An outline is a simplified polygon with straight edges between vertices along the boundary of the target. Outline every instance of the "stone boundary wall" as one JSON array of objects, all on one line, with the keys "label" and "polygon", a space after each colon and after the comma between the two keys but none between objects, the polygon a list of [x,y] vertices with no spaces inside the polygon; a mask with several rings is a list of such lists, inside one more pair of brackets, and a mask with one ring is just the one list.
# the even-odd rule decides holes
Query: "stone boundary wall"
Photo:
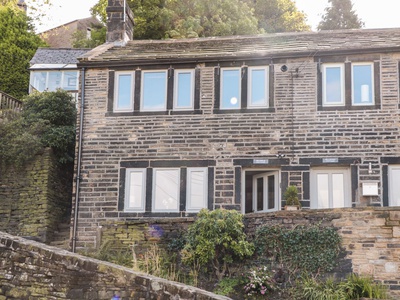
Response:
[{"label": "stone boundary wall", "polygon": [[0,300],[11,299],[25,300],[38,299],[82,299],[110,300],[117,291],[124,300],[157,299],[229,300],[230,298],[218,295],[189,286],[133,271],[131,269],[89,258],[63,250],[0,232]]},{"label": "stone boundary wall", "polygon": [[[332,226],[337,228],[342,240],[344,252],[339,259],[338,266],[334,272],[339,276],[344,276],[351,272],[373,277],[376,280],[388,286],[393,297],[400,298],[400,208],[387,208],[366,207],[362,208],[316,210],[303,209],[299,211],[280,211],[268,213],[257,213],[245,215],[244,220],[246,227],[246,233],[252,236],[257,228],[263,225],[277,225],[289,228],[302,225],[320,224],[324,226]],[[145,218],[135,220],[123,221],[114,223],[110,222],[104,223],[98,230],[99,234],[97,243],[105,242],[110,240],[116,245],[128,246],[134,244],[136,253],[141,253],[152,243],[156,243],[162,247],[172,238],[176,238],[193,222],[195,218],[176,218],[168,219]]]},{"label": "stone boundary wall", "polygon": [[38,155],[30,162],[26,165],[20,168],[0,168],[0,230],[7,232],[14,235],[30,237],[46,243],[53,241],[53,234],[59,224],[67,215],[67,213],[71,206],[72,174],[72,164],[70,167],[64,166],[60,167],[50,148]]},{"label": "stone boundary wall", "polygon": [[289,228],[301,225],[320,224],[323,226],[332,226],[338,229],[339,234],[342,238],[342,245],[346,253],[346,260],[351,260],[352,272],[363,275],[370,276],[375,280],[388,286],[391,294],[396,299],[400,299],[400,208],[379,208],[368,207],[364,208],[335,209],[325,210],[304,210],[292,212],[286,211],[281,211],[273,213],[255,214],[246,215],[245,220],[247,233],[251,235],[255,233],[256,228],[263,225],[275,225],[284,226]]}]

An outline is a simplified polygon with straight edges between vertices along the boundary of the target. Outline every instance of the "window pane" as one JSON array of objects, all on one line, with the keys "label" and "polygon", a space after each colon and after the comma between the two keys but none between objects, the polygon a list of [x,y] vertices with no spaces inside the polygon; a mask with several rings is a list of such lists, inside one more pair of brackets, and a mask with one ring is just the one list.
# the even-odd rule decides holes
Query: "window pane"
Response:
[{"label": "window pane", "polygon": [[176,108],[192,108],[192,73],[190,72],[178,72],[176,78],[175,102]]},{"label": "window pane", "polygon": [[328,105],[331,104],[339,104],[343,103],[343,93],[342,70],[342,66],[338,66],[334,67],[325,67],[325,80],[324,99],[324,103]]},{"label": "window pane", "polygon": [[269,176],[268,177],[268,209],[274,209],[275,207],[275,176],[273,175]]},{"label": "window pane", "polygon": [[257,206],[257,211],[261,211],[264,210],[264,178],[262,177],[256,179],[256,190],[257,196],[256,194]]},{"label": "window pane", "polygon": [[54,91],[58,88],[61,88],[61,79],[62,73],[60,72],[49,72],[48,84],[47,87],[49,91]]},{"label": "window pane", "polygon": [[353,94],[353,104],[357,104],[366,105],[373,104],[373,96],[372,65],[353,65],[352,76],[353,74],[353,84],[352,88]]},{"label": "window pane", "polygon": [[333,173],[332,176],[332,204],[333,208],[340,208],[345,206],[344,191],[344,175],[340,173]]},{"label": "window pane", "polygon": [[328,174],[317,174],[317,192],[318,208],[329,208],[329,178]]},{"label": "window pane", "polygon": [[142,109],[147,110],[166,110],[166,72],[143,72],[143,84]]},{"label": "window pane", "polygon": [[226,109],[233,109],[240,108],[240,69],[236,69],[232,70],[222,70],[221,91],[221,108]]},{"label": "window pane", "polygon": [[126,186],[127,199],[126,200],[126,210],[144,211],[145,177],[145,171],[143,170],[133,171],[127,170],[127,178],[128,180]]},{"label": "window pane", "polygon": [[167,169],[165,170],[155,170],[154,202],[153,211],[179,211],[179,181],[180,181],[178,169]]},{"label": "window pane", "polygon": [[132,106],[132,74],[119,74],[118,77],[118,82],[116,98],[116,105],[115,109],[119,110],[126,109],[130,109]]},{"label": "window pane", "polygon": [[188,192],[187,211],[194,211],[192,210],[198,211],[202,209],[207,207],[207,179],[206,174],[207,174],[206,170],[198,170],[188,169]]},{"label": "window pane", "polygon": [[62,88],[65,90],[78,90],[78,72],[76,71],[65,71],[64,73],[63,84]]},{"label": "window pane", "polygon": [[32,84],[33,88],[40,92],[43,92],[46,88],[46,80],[47,72],[34,72],[33,75],[33,80]]},{"label": "window pane", "polygon": [[251,107],[258,107],[263,106],[263,107],[267,106],[267,92],[266,69],[250,69],[250,85],[249,92],[250,90],[249,105]]},{"label": "window pane", "polygon": [[389,203],[390,206],[400,206],[400,183],[399,185],[400,179],[400,167],[392,167],[389,174],[390,178],[389,185],[390,194]]}]

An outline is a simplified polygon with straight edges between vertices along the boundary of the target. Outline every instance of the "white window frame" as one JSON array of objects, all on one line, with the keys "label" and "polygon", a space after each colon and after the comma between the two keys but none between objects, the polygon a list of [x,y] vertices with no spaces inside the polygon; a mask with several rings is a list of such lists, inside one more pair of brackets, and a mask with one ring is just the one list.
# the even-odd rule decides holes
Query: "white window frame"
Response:
[{"label": "white window frame", "polygon": [[[202,209],[204,208],[208,208],[208,168],[204,167],[206,168],[187,168],[187,177],[186,182],[187,186],[186,205],[186,211],[191,212],[198,212]],[[194,172],[202,172],[203,174],[203,205],[198,207],[193,206],[191,200],[191,181],[192,179],[191,174]]]},{"label": "white window frame", "polygon": [[[143,70],[141,76],[142,76],[141,81],[141,89],[140,106],[140,110],[143,111],[166,111],[167,104],[168,90],[168,75],[167,70]],[[145,74],[147,74],[148,73],[163,73],[165,74],[165,78],[164,103],[163,108],[152,108],[154,109],[148,108],[144,108],[144,98]],[[153,87],[156,88],[158,87]]]},{"label": "white window frame", "polygon": [[[129,212],[145,212],[146,194],[146,169],[144,168],[128,168],[127,170],[126,168],[125,185],[125,192],[124,207],[124,211]],[[141,199],[140,200],[141,205],[140,206],[132,207],[130,205],[130,190],[131,174],[134,173],[141,173],[142,175]]]},{"label": "white window frame", "polygon": [[[388,192],[389,198],[388,204],[391,208],[392,207],[400,206],[400,196],[396,193],[395,193],[398,186],[398,181],[395,180],[394,175],[394,171],[400,171],[400,165],[389,165],[388,168],[388,186],[389,194]],[[398,200],[395,201],[395,198],[398,198]]]},{"label": "white window frame", "polygon": [[[194,70],[183,69],[179,69],[174,71],[174,93],[173,106],[174,110],[182,111],[187,110],[193,110],[194,106],[194,83],[195,85],[194,78]],[[189,73],[191,77],[190,84],[190,105],[188,106],[178,106],[178,98],[179,78],[179,74],[183,74],[181,73]]]},{"label": "white window frame", "polygon": [[[352,101],[352,105],[355,106],[368,106],[375,105],[375,101],[374,76],[374,64],[371,62],[360,62],[358,63],[352,63],[351,66],[351,81]],[[361,102],[362,103],[356,103],[354,102],[355,98],[354,78],[355,73],[354,70],[354,66],[370,66],[371,68],[371,93],[372,93],[370,97],[371,97],[372,101],[370,102],[365,103]]]},{"label": "white window frame", "polygon": [[[242,72],[242,68],[238,67],[234,67],[228,68],[230,67],[226,68],[221,68],[220,71],[220,109],[223,110],[234,110],[241,109],[241,92]],[[238,85],[239,89],[238,94],[238,100],[237,98],[238,103],[238,107],[230,108],[232,107],[224,108],[223,106],[223,102],[224,96],[223,92],[224,82],[224,77],[223,75],[224,71],[228,71],[230,70],[238,70],[239,72]]]},{"label": "white window frame", "polygon": [[[113,111],[116,112],[132,112],[133,110],[134,84],[135,72],[133,71],[117,71],[119,72],[115,72],[114,89],[114,96]],[[131,77],[131,83],[130,81],[131,87],[131,93],[129,101],[130,105],[126,108],[120,108],[118,107],[119,95],[119,84],[120,76],[123,75],[130,75]]]},{"label": "white window frame", "polygon": [[[322,64],[322,70],[323,74],[322,79],[322,104],[324,107],[337,106],[345,106],[345,73],[344,64],[342,63],[333,63],[329,64]],[[326,70],[329,68],[334,68],[332,67],[338,68],[336,67],[340,67],[340,78],[341,94],[340,92],[341,97],[341,101],[335,102],[333,103],[327,102],[327,97]]]},{"label": "white window frame", "polygon": [[[267,66],[258,66],[254,67],[249,67],[248,70],[248,96],[247,107],[250,108],[268,108],[269,106],[269,67]],[[252,71],[254,70],[264,70],[265,72],[265,83],[264,81],[265,87],[265,103],[257,105],[256,104],[252,104],[251,99],[252,101],[252,84],[253,86],[252,77]]]},{"label": "white window frame", "polygon": [[[180,173],[181,169],[179,168],[157,168],[153,169],[153,176],[152,197],[152,212],[179,212],[180,210]],[[177,176],[178,174],[177,181],[177,207],[173,209],[156,209],[156,200],[157,194],[156,196],[157,176],[157,172],[161,172],[159,171],[177,171]]]},{"label": "white window frame", "polygon": [[[79,71],[74,69],[51,70],[37,69],[36,69],[31,71],[30,78],[30,91],[31,93],[33,89],[40,91],[38,92],[41,92],[49,90],[49,79],[50,73],[61,73],[60,84],[60,86],[56,88],[64,90],[62,84],[63,86],[65,72],[76,72],[77,77],[76,80],[76,84],[75,89],[69,89],[64,91],[71,92],[78,91],[79,87]],[[35,81],[35,73],[46,73],[45,80],[45,87],[43,91],[38,90],[34,85]]]},{"label": "white window frame", "polygon": [[331,179],[332,174],[343,174],[344,202],[344,206],[340,208],[351,207],[352,203],[351,196],[351,189],[350,172],[350,168],[330,167],[320,168],[313,168],[310,173],[311,177],[310,183],[311,189],[311,200],[310,205],[312,209],[328,209],[328,208],[319,208],[318,196],[317,175],[320,174],[328,174],[328,180],[329,209],[333,208],[338,208],[333,205],[331,197],[332,193]]}]

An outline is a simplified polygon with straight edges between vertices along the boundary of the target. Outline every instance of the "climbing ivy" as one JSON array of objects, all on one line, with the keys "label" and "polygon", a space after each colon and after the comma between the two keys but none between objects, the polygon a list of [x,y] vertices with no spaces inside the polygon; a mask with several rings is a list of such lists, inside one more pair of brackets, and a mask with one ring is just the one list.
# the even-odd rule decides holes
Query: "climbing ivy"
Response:
[{"label": "climbing ivy", "polygon": [[335,228],[314,225],[309,227],[301,226],[290,229],[277,226],[262,226],[256,231],[255,240],[255,245],[259,256],[268,258],[271,262],[277,262],[286,267],[289,272],[300,271],[298,272],[313,273],[332,271],[335,266],[338,255],[340,251],[341,238]]}]

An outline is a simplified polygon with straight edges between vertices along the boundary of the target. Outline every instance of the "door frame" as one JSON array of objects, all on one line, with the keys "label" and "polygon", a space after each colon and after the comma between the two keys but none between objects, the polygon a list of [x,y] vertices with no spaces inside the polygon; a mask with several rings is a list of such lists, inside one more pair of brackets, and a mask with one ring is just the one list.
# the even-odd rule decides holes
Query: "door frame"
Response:
[{"label": "door frame", "polygon": [[[336,171],[343,171],[344,176],[343,181],[344,179],[344,207],[342,208],[350,207],[352,206],[351,189],[351,169],[346,167],[340,166],[342,167],[315,167],[310,169],[310,209],[333,209],[333,207],[325,208],[318,208],[318,196],[317,185],[316,174],[322,172],[320,171],[325,171],[330,173]],[[331,206],[332,199],[329,199],[330,205]]]},{"label": "door frame", "polygon": [[[256,211],[255,207],[254,206],[254,197],[252,197],[253,212],[256,213],[268,212],[277,211],[281,210],[281,173],[280,169],[257,168],[244,168],[246,169],[242,169],[241,174],[241,210],[242,214],[245,214],[246,200],[246,172],[256,171],[260,173],[261,174],[253,175],[255,176],[268,173],[275,174],[277,181],[275,184],[276,189],[277,187],[276,195],[277,199],[276,200],[276,206],[274,210],[270,210]],[[254,182],[252,182],[252,189],[254,189]]]}]

